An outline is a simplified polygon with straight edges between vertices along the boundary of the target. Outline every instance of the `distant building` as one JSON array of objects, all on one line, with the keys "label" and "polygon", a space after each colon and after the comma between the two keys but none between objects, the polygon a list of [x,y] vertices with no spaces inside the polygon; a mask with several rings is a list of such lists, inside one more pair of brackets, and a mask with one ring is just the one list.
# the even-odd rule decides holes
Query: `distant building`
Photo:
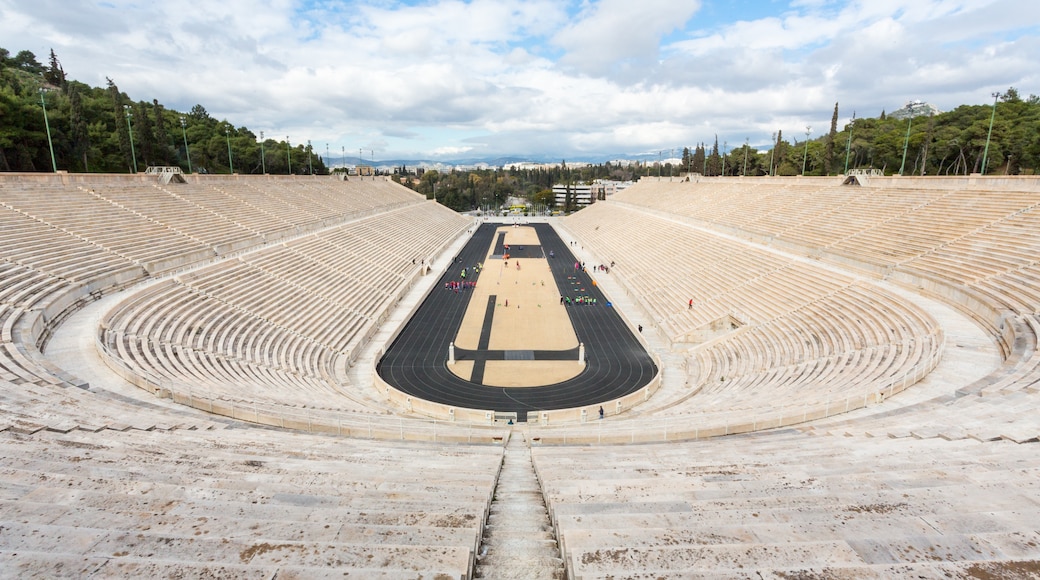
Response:
[{"label": "distant building", "polygon": [[602,201],[618,192],[623,190],[632,185],[632,181],[621,181],[599,179],[592,181],[591,190],[595,200]]},{"label": "distant building", "polygon": [[593,195],[592,185],[584,184],[566,184],[562,185],[554,185],[552,189],[556,207],[562,209],[566,208],[568,192],[569,192],[572,207],[576,209],[587,206],[594,203],[595,199]]}]

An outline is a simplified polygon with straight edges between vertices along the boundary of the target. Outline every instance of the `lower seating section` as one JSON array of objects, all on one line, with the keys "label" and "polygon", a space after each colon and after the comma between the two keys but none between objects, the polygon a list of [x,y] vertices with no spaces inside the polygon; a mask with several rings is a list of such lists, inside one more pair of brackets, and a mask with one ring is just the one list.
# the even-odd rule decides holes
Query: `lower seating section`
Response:
[{"label": "lower seating section", "polygon": [[368,578],[465,578],[471,575],[502,459],[502,446],[442,446],[343,439],[265,430],[177,431],[33,432],[0,431],[0,557],[5,577],[324,577],[333,573]]},{"label": "lower seating section", "polygon": [[1040,564],[1040,537],[1034,524],[1040,516],[1034,484],[1040,465],[1035,444],[983,443],[974,440],[822,438],[787,431],[695,442],[633,446],[535,447],[532,456],[570,576],[578,578],[743,577],[1034,577]]},{"label": "lower seating section", "polygon": [[798,427],[803,431],[816,435],[826,435],[842,437],[913,438],[917,439],[938,437],[949,440],[971,439],[983,442],[1003,440],[1019,443],[1034,442],[1040,434],[1040,338],[1040,315],[1010,317],[1005,320],[1009,343],[1014,345],[1003,365],[993,372],[951,393],[913,404],[904,405],[884,413],[846,418],[838,417]]},{"label": "lower seating section", "polygon": [[104,321],[103,345],[128,371],[168,393],[192,391],[194,397],[343,411],[372,412],[370,405],[354,400],[336,376],[336,366],[355,357],[388,308],[418,275],[419,268],[469,224],[467,219],[429,204],[414,204],[279,244],[172,279],[129,298]]},{"label": "lower seating section", "polygon": [[[698,396],[660,412],[660,416],[695,415],[709,422],[740,423],[739,414],[782,415],[819,404],[833,412],[848,410],[843,406],[828,407],[829,402],[849,399],[852,406],[863,406],[877,393],[892,394],[921,378],[936,364],[943,350],[942,332],[935,321],[909,303],[866,282],[789,257],[785,257],[623,205],[599,203],[569,218],[567,226],[603,259],[616,263],[612,271],[647,309],[674,343],[697,348],[694,360]],[[719,320],[724,320],[720,332],[701,332]]]},{"label": "lower seating section", "polygon": [[[288,221],[221,194],[219,189],[236,180],[219,178],[161,188],[135,177],[58,175],[0,181],[0,324],[3,330],[0,351],[0,421],[31,433],[40,430],[192,429],[210,428],[221,424],[166,401],[129,400],[91,387],[56,366],[41,354],[53,329],[82,304],[147,279],[152,272],[185,267],[230,251],[237,251],[315,227],[341,223],[385,219],[408,223],[416,244],[406,263],[419,256],[426,257],[468,223],[464,218],[442,209],[439,220],[428,220],[428,211],[436,207],[405,188],[385,180],[346,182],[328,179],[257,179],[249,186],[254,195],[285,200],[306,197],[312,205],[310,225]],[[133,350],[142,360],[173,364],[172,370],[160,367],[170,377],[189,382],[187,400],[192,401],[191,382],[241,382],[240,388],[281,383],[311,388],[311,393],[330,393],[328,378],[305,365],[315,362],[324,365],[342,352],[341,344],[331,348],[283,328],[250,336],[264,336],[252,348],[278,347],[296,366],[237,358],[199,348],[175,348],[167,336],[159,347]],[[199,304],[177,304],[147,321],[148,326],[173,331],[178,316],[199,322]],[[368,423],[337,426],[339,432],[400,438],[399,425],[383,426]],[[241,339],[240,321],[223,317],[220,340]],[[398,287],[404,278],[404,256],[388,251],[386,261],[394,263]],[[127,355],[139,332],[148,330],[135,328],[135,334],[121,340],[119,353]],[[382,301],[363,314],[351,311],[351,319],[374,320]],[[313,418],[303,413],[294,420],[305,425]],[[250,314],[254,327],[268,323]],[[251,402],[263,401],[262,390]],[[341,400],[348,401],[340,391],[333,391]]]}]

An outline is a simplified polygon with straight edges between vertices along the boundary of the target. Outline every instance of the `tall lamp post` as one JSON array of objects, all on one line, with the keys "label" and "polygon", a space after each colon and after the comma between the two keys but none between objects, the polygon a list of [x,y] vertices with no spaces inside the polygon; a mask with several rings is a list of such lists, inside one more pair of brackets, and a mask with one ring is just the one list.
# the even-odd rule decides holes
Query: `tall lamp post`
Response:
[{"label": "tall lamp post", "polygon": [[184,116],[181,116],[179,120],[182,127],[182,133],[188,165],[188,173],[191,174],[192,172],[192,168],[190,155],[190,151],[186,137],[186,120]]},{"label": "tall lamp post", "polygon": [[329,149],[329,145],[330,144],[326,143],[326,151],[325,162],[327,173],[330,174],[331,172],[329,169],[330,158]]},{"label": "tall lamp post", "polygon": [[982,164],[981,170],[981,174],[985,176],[988,158],[988,151],[994,123],[996,110],[997,101],[1001,93],[996,93],[996,92],[991,94],[994,98],[993,111],[992,109],[991,120],[989,126]]},{"label": "tall lamp post", "polygon": [[291,149],[290,145],[289,136],[286,136],[287,152],[288,174],[290,175],[292,174],[291,159]]},{"label": "tall lamp post", "polygon": [[313,175],[313,165],[312,161],[313,155],[311,140],[308,139],[307,143],[308,165],[310,175]]},{"label": "tall lamp post", "polygon": [[227,144],[229,159],[229,168],[232,175],[234,174],[233,165],[233,160],[231,148],[230,143],[230,128],[227,126],[225,126],[225,132]]},{"label": "tall lamp post", "polygon": [[722,159],[722,171],[721,176],[725,177],[726,173],[726,161],[728,146],[728,142],[724,140]]},{"label": "tall lamp post", "polygon": [[849,136],[848,136],[846,152],[845,165],[845,172],[847,175],[849,168],[849,162],[851,146],[851,141],[854,128],[855,120],[855,111],[854,111],[852,119],[850,123]]},{"label": "tall lamp post", "polygon": [[906,155],[907,157],[908,143],[914,111],[915,104],[912,102],[908,104],[909,115],[908,118],[908,125],[904,143],[904,147],[899,175],[901,176],[904,174]]},{"label": "tall lamp post", "polygon": [[44,97],[45,89],[41,87],[39,91],[40,93],[41,101],[45,123],[48,142],[52,164],[53,172],[57,173],[56,163],[51,134],[49,127],[49,122],[47,114],[45,99]]},{"label": "tall lamp post", "polygon": [[130,141],[132,161],[133,161],[133,169],[134,173],[138,173],[138,168],[135,154],[131,120],[132,115],[130,105],[124,105],[125,114],[127,122]]},{"label": "tall lamp post", "polygon": [[260,134],[261,140],[260,145],[261,143],[261,154],[262,170],[262,174],[266,175],[266,167],[264,147],[264,131],[261,131]]},{"label": "tall lamp post", "polygon": [[804,176],[806,167],[807,158],[807,154],[809,139],[811,132],[811,126],[807,125],[805,131],[806,138],[803,156],[802,176]]},{"label": "tall lamp post", "polygon": [[777,133],[773,131],[772,136],[772,143],[770,157],[770,164],[768,173],[771,177],[774,173],[774,154],[777,147]]},{"label": "tall lamp post", "polygon": [[744,160],[743,165],[742,176],[746,176],[747,165],[749,146],[749,137],[746,137],[745,141],[744,152]]}]

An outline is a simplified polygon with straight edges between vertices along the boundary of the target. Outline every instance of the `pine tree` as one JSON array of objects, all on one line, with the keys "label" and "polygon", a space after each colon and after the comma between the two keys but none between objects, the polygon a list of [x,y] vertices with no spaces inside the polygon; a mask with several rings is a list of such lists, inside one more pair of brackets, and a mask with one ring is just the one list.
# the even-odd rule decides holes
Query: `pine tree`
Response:
[{"label": "pine tree", "polygon": [[155,141],[154,147],[155,163],[161,165],[166,166],[171,165],[171,161],[173,156],[170,137],[166,129],[163,112],[164,108],[157,99],[153,99],[153,129]]},{"label": "pine tree", "polygon": [[75,159],[82,162],[81,171],[89,172],[88,153],[91,144],[89,136],[88,123],[83,108],[81,95],[79,90],[71,87],[70,94],[71,155]]},{"label": "pine tree", "polygon": [[836,102],[832,116],[830,130],[826,142],[824,166],[827,175],[833,174],[835,170],[834,166],[835,142],[837,133],[838,113],[838,103]]},{"label": "pine tree", "polygon": [[45,70],[44,75],[45,80],[52,86],[64,88],[66,84],[66,76],[56,55],[52,47],[49,56],[49,67]]},{"label": "pine tree", "polygon": [[133,161],[127,116],[127,111],[124,107],[124,99],[117,86],[111,78],[106,77],[107,86],[107,90],[112,101],[112,108],[114,121],[114,125],[117,129],[119,148],[121,156],[127,163],[128,172],[133,172]]}]

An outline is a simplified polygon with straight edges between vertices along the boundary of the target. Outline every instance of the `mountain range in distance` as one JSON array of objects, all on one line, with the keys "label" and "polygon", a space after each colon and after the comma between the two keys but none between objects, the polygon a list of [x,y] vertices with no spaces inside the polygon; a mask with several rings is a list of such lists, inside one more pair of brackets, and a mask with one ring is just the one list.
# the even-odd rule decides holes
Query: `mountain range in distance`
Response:
[{"label": "mountain range in distance", "polygon": [[[380,159],[376,160],[360,158],[360,165],[371,165],[379,169],[390,169],[402,167],[411,168],[420,167],[425,169],[448,170],[455,168],[492,168],[517,166],[530,164],[543,165],[557,165],[564,161],[569,165],[576,165],[614,163],[628,164],[663,161],[668,163],[671,150],[662,156],[657,153],[627,154],[609,155],[605,154],[591,155],[571,159],[541,155],[529,156],[507,156],[480,158],[481,157],[446,159]],[[358,156],[347,157],[344,164],[343,159],[333,156],[325,162],[332,168],[345,166],[352,167],[359,163]],[[681,150],[675,153],[681,154]]]}]

